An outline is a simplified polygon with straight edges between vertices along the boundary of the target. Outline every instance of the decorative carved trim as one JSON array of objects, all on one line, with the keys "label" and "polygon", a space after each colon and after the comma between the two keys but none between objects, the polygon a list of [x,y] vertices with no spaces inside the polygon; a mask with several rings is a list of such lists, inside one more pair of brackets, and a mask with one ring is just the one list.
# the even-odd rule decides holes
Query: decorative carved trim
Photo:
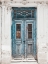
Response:
[{"label": "decorative carved trim", "polygon": [[19,3],[23,3],[21,4],[26,5],[28,3],[33,3],[40,4],[44,4],[48,5],[48,1],[34,1],[30,2],[26,0],[22,0],[21,2],[13,1],[3,1],[1,2],[0,0],[0,4],[4,5],[9,6],[10,2],[12,4],[16,3],[14,4]]},{"label": "decorative carved trim", "polygon": [[23,0],[22,3],[22,4],[26,5],[28,2],[25,0]]},{"label": "decorative carved trim", "polygon": [[7,11],[9,11],[13,9],[9,6],[7,6]]}]

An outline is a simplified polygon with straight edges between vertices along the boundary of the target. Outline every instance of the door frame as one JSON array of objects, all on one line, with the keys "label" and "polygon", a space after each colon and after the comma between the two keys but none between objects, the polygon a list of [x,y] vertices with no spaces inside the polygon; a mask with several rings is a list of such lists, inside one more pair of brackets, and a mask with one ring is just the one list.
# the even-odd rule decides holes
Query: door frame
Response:
[{"label": "door frame", "polygon": [[[38,51],[37,47],[38,49],[37,44],[37,15],[36,18],[36,54],[37,52],[36,57],[36,61],[38,58]],[[28,6],[31,7],[36,7],[36,15],[37,13],[37,6],[36,5],[34,6]],[[27,6],[20,6],[23,7],[29,7]],[[14,7],[13,5],[11,8]],[[16,5],[15,7],[17,7]],[[12,54],[12,50],[11,53]],[[12,57],[12,55],[10,56]],[[11,17],[12,19],[12,16]],[[11,21],[12,23],[12,20]],[[11,40],[11,42],[12,42],[12,41]]]}]

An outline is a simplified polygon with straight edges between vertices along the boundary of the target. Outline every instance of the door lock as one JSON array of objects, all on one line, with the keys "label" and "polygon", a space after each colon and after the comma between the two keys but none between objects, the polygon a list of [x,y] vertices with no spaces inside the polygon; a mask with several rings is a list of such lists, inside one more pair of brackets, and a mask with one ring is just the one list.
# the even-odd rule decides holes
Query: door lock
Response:
[{"label": "door lock", "polygon": [[24,43],[26,42],[24,41],[23,41]]}]

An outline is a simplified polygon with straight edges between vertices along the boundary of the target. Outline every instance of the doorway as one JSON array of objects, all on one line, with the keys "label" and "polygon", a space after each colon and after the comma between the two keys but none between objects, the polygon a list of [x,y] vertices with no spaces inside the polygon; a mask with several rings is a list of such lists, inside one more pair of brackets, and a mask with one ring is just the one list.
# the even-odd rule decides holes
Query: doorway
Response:
[{"label": "doorway", "polygon": [[11,35],[12,39],[12,57],[17,59],[22,58],[20,59],[25,58],[23,59],[28,58],[34,58],[32,57],[36,58],[36,50],[37,52],[36,47],[36,8],[34,7],[23,7],[17,8],[19,7],[13,7],[12,10],[12,25],[11,30],[12,34],[11,32],[12,37]]}]

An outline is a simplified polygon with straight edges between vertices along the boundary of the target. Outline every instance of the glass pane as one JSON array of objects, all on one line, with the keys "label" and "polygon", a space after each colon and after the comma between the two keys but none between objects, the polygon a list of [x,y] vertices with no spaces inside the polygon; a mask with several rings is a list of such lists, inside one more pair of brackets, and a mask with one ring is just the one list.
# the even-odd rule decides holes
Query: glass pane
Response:
[{"label": "glass pane", "polygon": [[16,10],[14,10],[14,15],[13,17],[15,20],[16,16]]},{"label": "glass pane", "polygon": [[32,32],[28,32],[28,38],[32,38]]},{"label": "glass pane", "polygon": [[16,30],[19,31],[21,30],[21,26],[22,25],[18,24],[15,26],[17,27]]},{"label": "glass pane", "polygon": [[35,16],[36,14],[35,10],[36,12],[36,8],[34,7],[12,7],[13,11],[13,19],[15,20],[16,19],[25,18],[28,19],[26,18],[30,19],[29,18],[31,19],[37,17]]},{"label": "glass pane", "polygon": [[32,10],[32,18],[34,18],[34,10]]},{"label": "glass pane", "polygon": [[17,18],[31,18],[31,10],[26,11],[28,10],[19,10],[21,11],[17,11]]},{"label": "glass pane", "polygon": [[28,24],[28,31],[32,31],[32,24]]},{"label": "glass pane", "polygon": [[16,38],[21,38],[21,24],[16,24]]},{"label": "glass pane", "polygon": [[26,18],[31,18],[31,14],[26,14]]},{"label": "glass pane", "polygon": [[28,38],[32,38],[32,24],[28,24]]}]

